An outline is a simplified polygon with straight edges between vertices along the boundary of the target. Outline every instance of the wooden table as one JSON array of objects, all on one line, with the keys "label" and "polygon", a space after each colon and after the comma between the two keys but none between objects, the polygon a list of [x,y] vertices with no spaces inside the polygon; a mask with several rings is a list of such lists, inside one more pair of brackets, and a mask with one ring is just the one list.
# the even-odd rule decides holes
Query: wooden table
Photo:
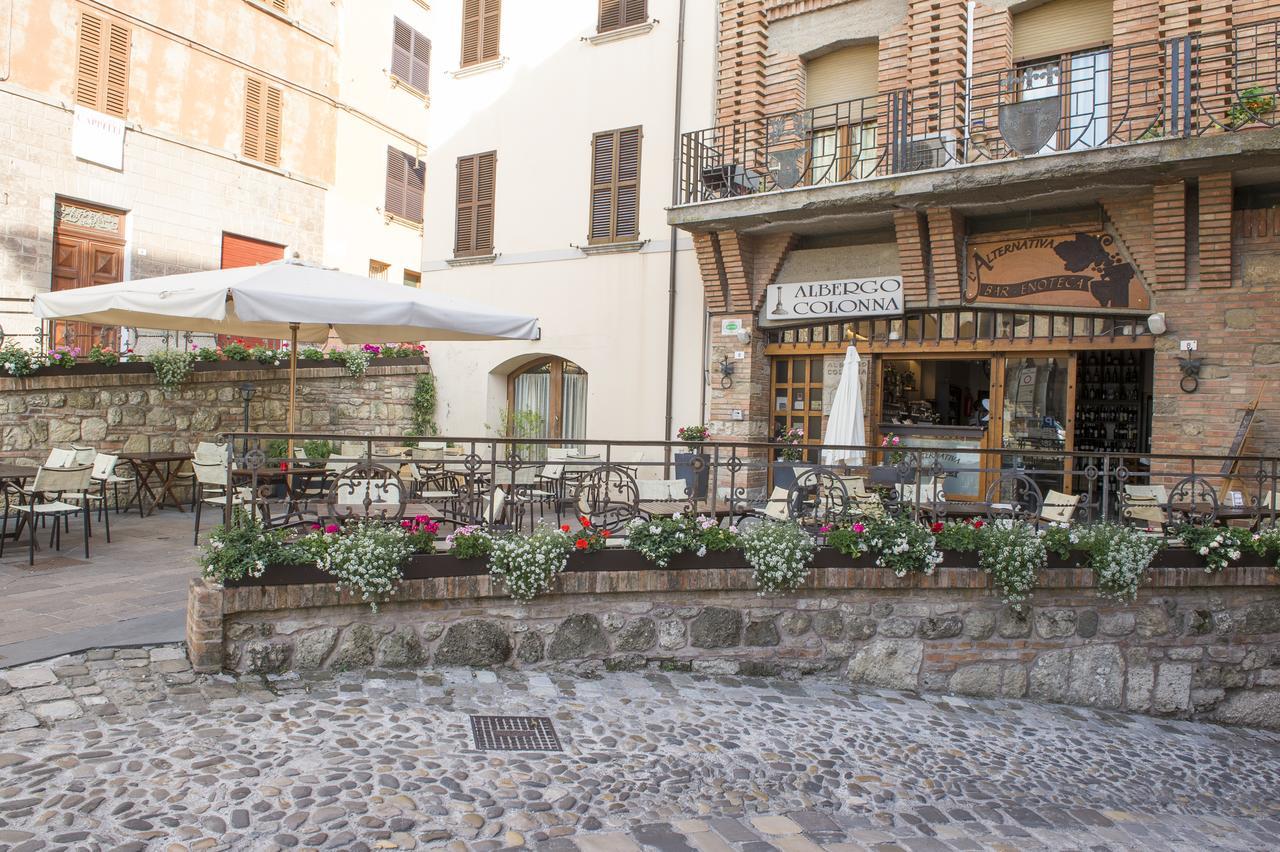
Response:
[{"label": "wooden table", "polygon": [[[128,462],[135,474],[137,485],[135,493],[126,505],[126,509],[136,502],[142,516],[148,516],[168,500],[169,504],[183,512],[185,508],[174,490],[177,474],[184,463],[194,459],[191,452],[133,452],[119,454],[118,459]],[[158,482],[158,489],[152,488],[152,478]],[[146,507],[147,498],[152,502]]]},{"label": "wooden table", "polygon": [[[27,480],[32,478],[38,473],[38,468],[34,467],[19,465],[0,464],[0,487],[11,482],[20,488],[24,486]],[[20,513],[14,530],[8,534],[12,540],[16,541],[27,519],[27,513]]]}]

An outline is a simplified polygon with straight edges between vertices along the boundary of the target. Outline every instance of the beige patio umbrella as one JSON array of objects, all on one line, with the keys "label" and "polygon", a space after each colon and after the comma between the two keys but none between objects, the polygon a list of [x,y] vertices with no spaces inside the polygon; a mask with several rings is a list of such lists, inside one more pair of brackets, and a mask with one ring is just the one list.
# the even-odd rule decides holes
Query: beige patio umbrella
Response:
[{"label": "beige patio umbrella", "polygon": [[254,266],[181,274],[40,294],[34,298],[33,314],[41,319],[91,322],[95,324],[290,340],[288,432],[295,429],[297,353],[299,343],[323,344],[333,332],[345,344],[513,339],[532,340],[541,337],[537,317],[512,314],[434,294],[292,260]]}]

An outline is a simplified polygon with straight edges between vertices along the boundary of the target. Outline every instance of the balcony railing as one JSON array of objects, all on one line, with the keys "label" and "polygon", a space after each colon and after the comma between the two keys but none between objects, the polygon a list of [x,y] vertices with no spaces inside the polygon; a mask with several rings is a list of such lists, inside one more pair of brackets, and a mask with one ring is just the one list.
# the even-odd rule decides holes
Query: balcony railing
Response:
[{"label": "balcony railing", "polygon": [[687,133],[682,139],[681,204],[809,186],[817,186],[1011,158],[1062,153],[1278,125],[1277,98],[1280,94],[1280,18],[1212,33],[1197,33],[1122,47],[1084,51],[925,87],[896,89],[871,97],[788,112]]}]

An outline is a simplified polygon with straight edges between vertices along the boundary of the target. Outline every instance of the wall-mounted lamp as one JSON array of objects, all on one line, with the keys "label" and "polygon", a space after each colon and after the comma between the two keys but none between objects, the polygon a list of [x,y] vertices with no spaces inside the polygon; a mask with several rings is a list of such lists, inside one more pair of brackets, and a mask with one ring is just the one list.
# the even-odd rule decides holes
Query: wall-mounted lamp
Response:
[{"label": "wall-mounted lamp", "polygon": [[1167,330],[1167,325],[1166,318],[1164,313],[1154,313],[1147,318],[1147,325],[1148,329],[1152,335],[1157,336],[1163,335]]},{"label": "wall-mounted lamp", "polygon": [[721,381],[720,385],[722,389],[730,389],[733,385],[733,377],[735,369],[735,365],[730,359],[728,355],[724,355],[719,365],[721,376]]},{"label": "wall-mounted lamp", "polygon": [[1182,375],[1179,385],[1183,393],[1195,393],[1198,389],[1200,370],[1205,359],[1201,357],[1184,356],[1178,355],[1177,359]]},{"label": "wall-mounted lamp", "polygon": [[744,344],[750,343],[752,338],[751,333],[748,329],[742,328],[737,331],[736,336],[739,343]]}]

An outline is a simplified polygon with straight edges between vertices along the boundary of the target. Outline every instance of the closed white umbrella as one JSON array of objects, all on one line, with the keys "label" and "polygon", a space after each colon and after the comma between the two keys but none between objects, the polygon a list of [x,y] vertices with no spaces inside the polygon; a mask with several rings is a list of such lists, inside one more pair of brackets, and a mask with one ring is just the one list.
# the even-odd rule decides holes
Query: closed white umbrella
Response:
[{"label": "closed white umbrella", "polygon": [[[823,441],[825,445],[865,445],[865,429],[859,376],[861,359],[854,345],[847,348],[842,375],[831,404],[831,411]],[[860,450],[822,450],[823,465],[833,465],[843,461],[856,467],[863,463],[865,454]]]},{"label": "closed white umbrella", "polygon": [[32,312],[41,319],[82,321],[102,325],[129,326],[291,340],[289,431],[294,431],[297,343],[324,343],[332,330],[346,344],[443,340],[537,339],[540,334],[537,318],[502,312],[404,287],[294,261],[278,261],[258,266],[187,273],[36,295]]}]

